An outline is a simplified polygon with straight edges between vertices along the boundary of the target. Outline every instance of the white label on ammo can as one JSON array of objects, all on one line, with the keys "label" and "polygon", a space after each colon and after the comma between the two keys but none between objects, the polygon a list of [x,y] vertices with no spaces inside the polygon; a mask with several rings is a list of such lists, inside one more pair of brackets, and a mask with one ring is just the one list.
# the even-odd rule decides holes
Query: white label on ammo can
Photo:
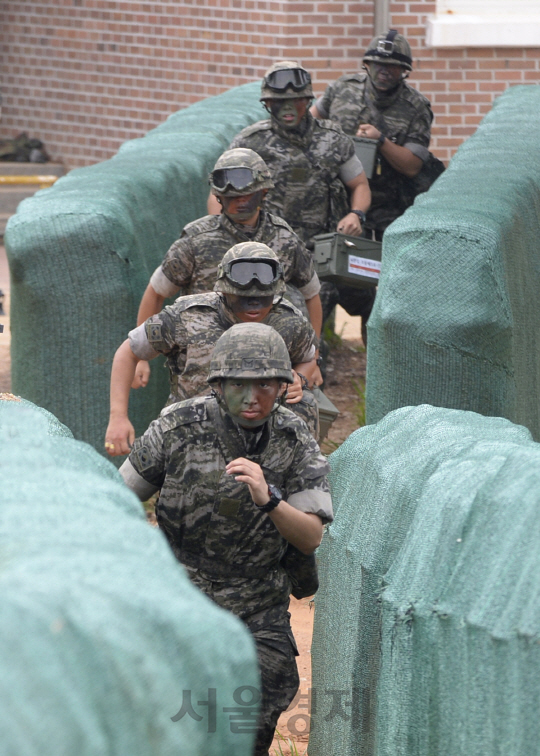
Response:
[{"label": "white label on ammo can", "polygon": [[354,274],[372,278],[379,279],[381,267],[381,262],[373,260],[350,255],[348,257],[348,272]]}]

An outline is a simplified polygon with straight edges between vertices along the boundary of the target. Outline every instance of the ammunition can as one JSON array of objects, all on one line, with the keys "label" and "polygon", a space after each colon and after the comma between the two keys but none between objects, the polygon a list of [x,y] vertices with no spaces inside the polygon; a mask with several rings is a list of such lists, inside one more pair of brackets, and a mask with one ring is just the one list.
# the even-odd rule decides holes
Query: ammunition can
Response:
[{"label": "ammunition can", "polygon": [[382,242],[373,241],[362,237],[356,237],[342,234],[336,233],[318,235],[314,237],[314,256],[318,277],[322,280],[356,288],[368,288],[378,285],[381,266]]},{"label": "ammunition can", "polygon": [[319,444],[325,439],[332,424],[339,415],[339,410],[323,392],[319,387],[313,387],[313,393],[318,405],[319,421]]},{"label": "ammunition can", "polygon": [[378,144],[378,140],[370,139],[355,136],[352,137],[355,147],[356,154],[362,163],[365,172],[368,179],[372,178],[376,157]]}]

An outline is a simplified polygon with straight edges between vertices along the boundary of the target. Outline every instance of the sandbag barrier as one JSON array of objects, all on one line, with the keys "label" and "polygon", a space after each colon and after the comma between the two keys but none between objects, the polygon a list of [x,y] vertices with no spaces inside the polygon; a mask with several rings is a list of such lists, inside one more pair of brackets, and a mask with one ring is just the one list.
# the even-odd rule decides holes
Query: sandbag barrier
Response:
[{"label": "sandbag barrier", "polygon": [[[197,103],[170,116],[166,122],[142,138],[126,142],[112,159],[89,167],[74,170],[47,189],[22,202],[7,226],[5,242],[11,272],[12,384],[15,393],[47,409],[72,430],[75,438],[88,442],[101,452],[108,420],[109,379],[114,352],[135,325],[139,302],[151,275],[185,224],[206,213],[207,177],[216,160],[239,130],[263,117],[258,83],[251,83]],[[139,435],[163,408],[168,394],[168,378],[162,358],[154,362],[150,383],[146,389],[132,392],[129,414]]]},{"label": "sandbag barrier", "polygon": [[526,429],[501,418],[489,418],[473,413],[422,405],[393,411],[377,424],[357,430],[330,458],[332,490],[336,516],[318,552],[320,585],[315,604],[312,686],[316,702],[308,751],[311,756],[463,756],[471,754],[526,756],[537,752],[540,735],[540,617],[538,593],[540,578],[540,448]]},{"label": "sandbag barrier", "polygon": [[[95,756],[101,754],[156,756],[184,753],[196,756],[251,756],[254,738],[247,723],[241,731],[229,711],[238,711],[239,701],[252,701],[259,686],[255,648],[248,630],[236,617],[218,607],[193,586],[160,531],[147,525],[141,504],[125,486],[116,468],[88,445],[75,440],[53,416],[25,403],[0,400],[0,647],[0,729],[2,754],[39,754],[43,756]],[[256,706],[249,709],[243,708],[256,724]]]},{"label": "sandbag barrier", "polygon": [[449,167],[426,194],[420,195],[410,209],[390,226],[384,237],[382,270],[376,303],[368,326],[369,342],[366,398],[367,422],[375,423],[395,408],[423,403],[473,411],[492,416],[502,416],[529,428],[535,439],[540,439],[540,247],[538,240],[540,225],[540,146],[536,134],[540,110],[540,89],[536,86],[512,87],[497,99],[475,134],[460,147]]}]

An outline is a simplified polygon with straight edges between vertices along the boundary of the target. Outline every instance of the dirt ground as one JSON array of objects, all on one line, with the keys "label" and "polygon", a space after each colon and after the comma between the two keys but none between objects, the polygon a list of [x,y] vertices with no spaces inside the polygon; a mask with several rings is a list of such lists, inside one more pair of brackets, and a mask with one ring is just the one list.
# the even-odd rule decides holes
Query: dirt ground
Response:
[{"label": "dirt ground", "polygon": [[[336,320],[336,332],[346,338],[336,338],[336,344],[332,349],[328,360],[325,393],[340,411],[340,415],[331,427],[327,439],[322,446],[324,454],[330,454],[355,430],[363,423],[363,391],[366,367],[365,352],[359,337],[359,326],[356,320],[347,323],[342,313]],[[289,710],[282,715],[277,727],[282,739],[276,738],[270,751],[271,756],[304,756],[307,752],[309,725],[309,691],[311,687],[311,647],[314,612],[313,602],[308,599],[298,600],[291,597],[291,623],[300,654],[297,660],[300,679],[300,689]],[[9,332],[9,282],[2,278],[2,257],[5,261],[4,251],[0,246],[0,290],[3,286],[5,294],[3,303],[4,315],[0,315],[0,324],[4,324],[4,333],[0,335],[0,392],[9,392],[11,388]],[[292,752],[288,741],[294,743]]]}]

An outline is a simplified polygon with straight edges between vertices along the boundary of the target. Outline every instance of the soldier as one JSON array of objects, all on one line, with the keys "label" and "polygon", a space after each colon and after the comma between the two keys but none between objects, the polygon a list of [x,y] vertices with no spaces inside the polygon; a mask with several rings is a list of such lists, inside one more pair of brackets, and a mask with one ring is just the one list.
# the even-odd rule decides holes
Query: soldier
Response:
[{"label": "soldier", "polygon": [[[268,168],[260,156],[251,150],[237,149],[227,151],[219,158],[209,178],[212,193],[217,198],[219,216],[209,215],[186,225],[179,239],[170,247],[162,264],[153,274],[141,301],[137,323],[142,324],[151,316],[160,312],[165,299],[179,292],[183,295],[213,291],[217,267],[226,251],[236,243],[252,241],[266,243],[278,256],[283,268],[284,279],[288,286],[285,296],[309,318],[319,337],[322,324],[322,312],[319,294],[320,284],[314,268],[312,254],[284,220],[260,208],[267,191],[274,186]],[[147,384],[150,371],[145,361],[137,367],[134,389]]]},{"label": "soldier", "polygon": [[[429,101],[405,81],[412,68],[411,49],[406,39],[394,29],[372,40],[363,58],[364,73],[344,75],[326,89],[325,94],[316,101],[310,111],[316,117],[328,118],[339,124],[347,134],[378,140],[378,154],[375,172],[369,182],[372,200],[364,226],[364,235],[381,240],[385,230],[391,222],[401,215],[414,198],[414,192],[407,180],[415,177],[429,158],[430,129],[433,116]],[[365,328],[375,297],[375,287],[360,292],[355,288],[343,286],[335,287],[325,284],[324,297],[324,314],[338,302],[352,315],[361,315],[364,343],[367,336]]]},{"label": "soldier", "polygon": [[316,101],[311,110],[315,117],[329,118],[340,125],[345,133],[378,140],[378,157],[376,169],[370,181],[372,200],[364,228],[380,240],[386,227],[407,209],[402,177],[413,178],[418,174],[429,157],[430,130],[433,117],[429,101],[405,81],[412,68],[411,49],[406,39],[394,29],[372,40],[363,58],[364,73],[349,74],[341,77],[327,88],[325,94]]},{"label": "soldier", "polygon": [[143,501],[160,489],[156,510],[158,522],[178,560],[184,565],[192,582],[221,607],[240,617],[252,633],[257,649],[261,676],[262,700],[254,755],[267,756],[279,715],[292,701],[299,685],[295,656],[297,652],[288,611],[291,582],[283,562],[289,543],[305,554],[311,554],[321,541],[323,524],[333,519],[327,478],[328,464],[303,423],[279,403],[286,384],[293,380],[287,349],[277,331],[263,324],[244,323],[233,326],[216,341],[207,381],[214,387],[212,395],[189,400],[166,407],[141,438],[136,440],[130,455],[119,470],[128,486]]},{"label": "soldier", "polygon": [[[310,242],[314,235],[335,229],[338,224],[346,234],[360,235],[364,217],[370,203],[370,193],[368,183],[360,161],[356,157],[352,140],[343,134],[341,128],[329,121],[320,121],[312,117],[308,110],[313,94],[310,74],[296,62],[284,61],[273,65],[266,73],[262,83],[261,100],[270,114],[270,119],[259,122],[246,128],[237,135],[231,144],[231,148],[243,147],[252,149],[260,155],[269,167],[274,185],[269,191],[264,205],[271,212],[285,219],[304,242]],[[350,207],[347,197],[346,188],[350,195]]]},{"label": "soldier", "polygon": [[219,266],[215,292],[180,297],[177,301],[130,332],[127,340],[118,348],[113,361],[111,380],[111,411],[105,446],[111,456],[127,454],[136,435],[128,416],[129,392],[138,360],[152,359],[161,353],[167,356],[171,386],[169,403],[191,398],[208,390],[206,378],[212,349],[223,332],[237,322],[264,322],[277,330],[285,340],[295,371],[295,381],[288,393],[287,401],[307,423],[313,435],[318,436],[318,414],[316,401],[308,388],[321,380],[316,358],[317,339],[311,325],[293,305],[280,297],[285,287],[281,265],[275,253],[267,246],[258,242],[243,242],[232,247],[225,255]]}]

